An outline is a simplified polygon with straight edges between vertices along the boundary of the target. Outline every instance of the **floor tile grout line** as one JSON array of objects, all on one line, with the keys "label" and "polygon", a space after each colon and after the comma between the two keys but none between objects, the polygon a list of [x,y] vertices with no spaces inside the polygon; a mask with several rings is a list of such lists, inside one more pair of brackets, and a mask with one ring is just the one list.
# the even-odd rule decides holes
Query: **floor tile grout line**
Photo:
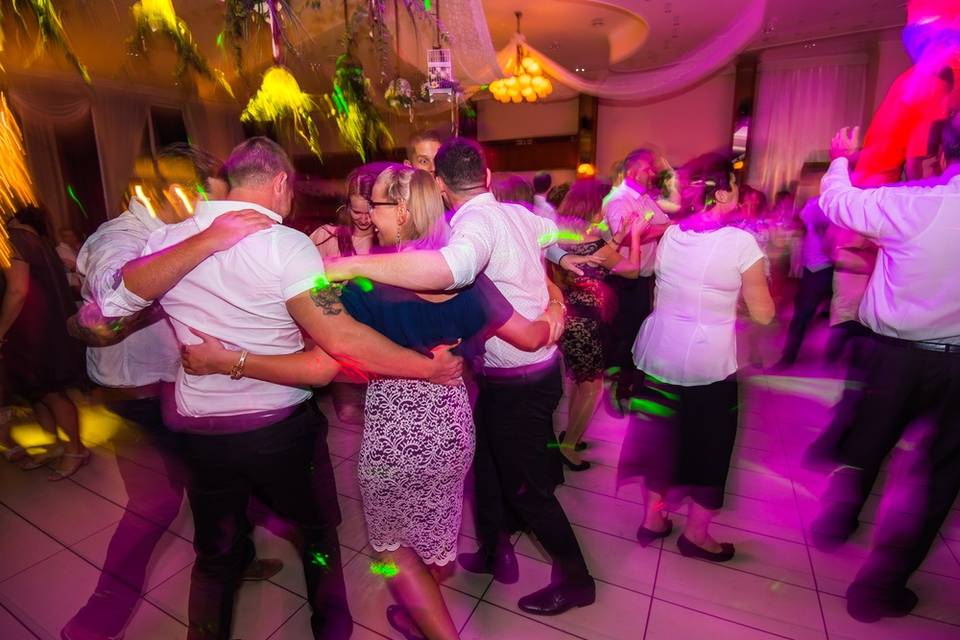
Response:
[{"label": "floor tile grout line", "polygon": [[272,638],[298,613],[302,610],[304,606],[309,606],[309,603],[304,598],[304,602],[286,617],[276,628],[273,632],[266,636],[266,640],[270,640]]},{"label": "floor tile grout line", "polygon": [[[944,545],[957,563],[960,564],[960,551],[954,553],[953,547],[950,545],[948,540],[942,535],[942,531],[938,531],[938,536]],[[960,550],[960,545],[958,545],[958,550]]]},{"label": "floor tile grout line", "polygon": [[[815,565],[813,561],[813,555],[810,548],[810,542],[807,533],[806,526],[801,516],[801,533],[808,560],[821,617],[825,639],[830,640],[830,633],[823,604],[823,600],[817,579]],[[800,502],[796,482],[791,478],[791,486],[793,493],[794,504],[798,512],[800,512]],[[779,427],[783,423],[778,423],[778,429],[781,441],[783,441],[783,435],[782,428]]]},{"label": "floor tile grout line", "polygon": [[[720,526],[748,533],[798,545],[803,543],[791,539],[760,532],[754,530],[723,523],[718,523]],[[577,522],[571,521],[572,525],[585,529],[601,533],[624,540],[632,540],[632,539],[591,526],[585,525]],[[668,513],[680,513],[675,510]]]},{"label": "floor tile grout line", "polygon": [[308,602],[304,601],[301,605],[292,612],[277,628],[266,637],[266,640],[270,640],[275,637],[287,623],[303,609],[303,607],[308,606]]},{"label": "floor tile grout line", "polygon": [[3,598],[0,596],[0,608],[7,612],[17,623],[31,635],[38,640],[42,640],[40,635],[39,635],[29,626],[10,608],[3,602]]},{"label": "floor tile grout line", "polygon": [[[808,586],[785,580],[780,578],[776,578],[737,567],[726,565],[723,568],[762,579],[774,581],[797,588],[809,591],[817,590]],[[642,595],[650,596],[652,595],[628,586],[618,584],[609,580],[602,579],[594,577],[594,579],[605,584],[636,593]],[[522,551],[516,551],[525,558],[545,563],[547,562],[541,558]],[[661,552],[676,555],[682,555],[678,551],[674,551],[661,546]],[[707,563],[711,565],[715,564],[705,560],[694,559],[691,561],[698,562]],[[659,567],[660,556],[658,556],[658,565]]]},{"label": "floor tile grout line", "polygon": [[[87,562],[90,563],[78,553],[72,549],[72,545],[69,545],[58,539],[49,532],[39,526],[12,508],[6,503],[0,502],[5,507],[20,518],[62,547],[62,548],[50,554],[0,581],[0,584],[4,583],[28,570],[33,568],[60,553],[64,551],[70,551]],[[91,535],[94,535],[115,524],[120,520],[111,522]],[[72,544],[78,544],[89,537],[88,536]]]},{"label": "floor tile grout line", "polygon": [[652,600],[655,600],[701,614],[702,615],[742,627],[787,640],[793,640],[795,639],[780,633],[776,632],[721,616],[710,612],[697,609],[687,605],[670,600],[661,596],[662,597],[653,597]]},{"label": "floor tile grout line", "polygon": [[548,623],[543,621],[544,617],[537,617],[530,614],[528,615],[503,606],[488,600],[482,600],[483,603],[488,605],[510,613],[535,623],[561,632],[580,640],[591,640],[591,638],[579,635],[570,631]]},{"label": "floor tile grout line", "polygon": [[659,539],[657,563],[648,603],[648,610],[644,626],[644,631],[642,640],[646,640],[649,629],[652,612],[653,604],[656,592],[656,584],[659,576],[659,572],[664,550],[664,539]]}]

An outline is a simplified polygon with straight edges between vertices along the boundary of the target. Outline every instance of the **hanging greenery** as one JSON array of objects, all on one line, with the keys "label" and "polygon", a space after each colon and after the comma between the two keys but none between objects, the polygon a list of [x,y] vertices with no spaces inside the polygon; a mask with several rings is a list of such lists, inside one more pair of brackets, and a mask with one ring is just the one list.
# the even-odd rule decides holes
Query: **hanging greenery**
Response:
[{"label": "hanging greenery", "polygon": [[318,107],[312,97],[302,91],[297,81],[286,67],[273,66],[265,72],[261,85],[255,96],[249,101],[241,115],[241,121],[246,122],[252,121],[270,123],[282,126],[288,123],[316,156],[322,157],[317,126],[313,119],[312,112]]},{"label": "hanging greenery", "polygon": [[331,118],[336,122],[341,140],[346,147],[355,151],[360,155],[362,161],[366,162],[367,152],[379,148],[381,141],[389,145],[393,140],[389,130],[370,98],[370,80],[364,76],[362,65],[346,53],[337,58],[332,93],[325,95]]},{"label": "hanging greenery", "polygon": [[175,74],[182,79],[188,69],[192,69],[201,76],[216,82],[232,96],[233,92],[222,71],[211,68],[195,43],[189,27],[176,13],[172,0],[137,0],[132,8],[136,31],[130,41],[131,50],[136,54],[145,55],[147,51],[147,41],[156,34],[167,39],[173,44],[178,60]]},{"label": "hanging greenery", "polygon": [[[18,17],[25,28],[27,28],[25,14],[29,12],[37,19],[38,36],[33,57],[39,57],[48,45],[52,45],[62,50],[66,58],[74,67],[86,83],[90,83],[90,77],[85,67],[80,61],[70,46],[61,20],[51,0],[9,0],[14,12]],[[0,28],[0,51],[3,51],[4,35]],[[2,4],[0,4],[0,19],[2,19]]]}]

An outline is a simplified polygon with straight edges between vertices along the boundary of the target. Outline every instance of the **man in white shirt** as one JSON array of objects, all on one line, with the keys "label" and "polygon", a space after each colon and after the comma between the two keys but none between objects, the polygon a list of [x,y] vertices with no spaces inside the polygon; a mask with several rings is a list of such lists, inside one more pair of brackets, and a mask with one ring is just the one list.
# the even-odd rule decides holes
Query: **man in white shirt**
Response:
[{"label": "man in white shirt", "polygon": [[550,174],[546,172],[539,172],[534,176],[532,184],[534,192],[533,203],[533,210],[537,215],[555,222],[557,218],[557,214],[556,210],[546,197],[552,185],[552,178]]},{"label": "man in white shirt", "polygon": [[653,271],[655,262],[657,242],[671,222],[664,210],[675,211],[679,206],[679,197],[674,178],[669,198],[662,198],[657,186],[656,155],[648,149],[636,149],[623,160],[624,181],[610,193],[603,206],[605,228],[600,235],[626,256],[629,248],[615,245],[614,237],[625,237],[620,231],[625,221],[637,219],[649,220],[640,249],[640,277],[635,279],[612,277],[608,282],[615,292],[617,307],[611,329],[612,334],[606,364],[620,369],[616,393],[616,403],[619,408],[631,397],[635,385],[632,348],[640,327],[652,308]]},{"label": "man in white shirt", "polygon": [[[125,514],[111,539],[99,582],[87,603],[65,626],[61,635],[68,640],[117,636],[127,623],[137,603],[146,568],[156,544],[181,509],[185,481],[177,436],[164,427],[160,410],[160,383],[173,383],[179,366],[179,347],[171,327],[156,306],[129,317],[104,319],[100,309],[110,308],[123,279],[123,267],[139,258],[152,231],[187,217],[193,201],[200,198],[194,187],[200,184],[207,195],[218,200],[226,195],[227,183],[217,177],[220,161],[189,145],[172,145],[157,154],[161,174],[154,189],[163,195],[148,205],[134,197],[126,212],[106,222],[83,244],[77,257],[77,268],[83,276],[84,311],[71,319],[72,334],[86,343],[88,376],[101,387],[96,392],[109,408],[129,422],[129,436],[144,440],[164,464],[165,479],[131,459],[128,450],[117,456],[117,464],[128,498]],[[223,217],[221,223],[210,227],[198,241],[205,249],[196,258],[224,249],[267,225],[259,214],[236,212]],[[245,579],[265,579],[279,571],[283,564],[277,561],[252,561],[245,573]],[[190,247],[178,247],[152,258],[151,270],[163,270],[162,262],[190,260]],[[175,192],[191,195],[181,201]]]},{"label": "man in white shirt", "polygon": [[851,186],[848,161],[858,150],[858,132],[842,130],[834,139],[830,155],[835,158],[822,183],[820,206],[833,223],[867,237],[879,247],[878,259],[859,310],[859,320],[873,332],[874,344],[864,392],[839,455],[843,465],[831,478],[822,515],[811,526],[817,546],[832,546],[826,539],[830,534],[843,540],[857,528],[857,518],[884,459],[898,441],[908,423],[923,414],[932,416],[933,432],[921,450],[923,480],[918,496],[911,496],[907,509],[891,507],[876,532],[874,548],[847,591],[847,608],[852,617],[865,622],[907,615],[917,603],[917,597],[905,584],[924,559],[960,490],[960,278],[960,217],[960,117],[954,115],[944,125],[941,143],[942,164],[949,164],[939,186],[901,186],[861,189]]},{"label": "man in white shirt", "polygon": [[[478,553],[461,555],[460,562],[469,571],[491,573],[501,582],[516,582],[516,561],[509,543],[509,514],[511,510],[523,519],[552,558],[560,576],[552,585],[519,599],[520,608],[532,614],[553,615],[594,602],[595,588],[574,533],[553,490],[562,476],[551,417],[563,392],[556,347],[552,345],[531,353],[523,352],[495,337],[486,342],[485,363],[477,377],[480,392],[475,412],[477,443],[475,459]],[[557,226],[551,221],[533,215],[523,206],[498,202],[488,190],[490,175],[481,147],[474,141],[455,137],[442,145],[435,158],[438,183],[455,213],[451,220],[452,234],[448,245],[438,251],[417,251],[347,258],[328,262],[329,277],[339,279],[363,276],[379,282],[421,291],[462,288],[483,272],[522,316],[535,320],[549,306],[557,316],[562,312],[562,302],[548,292],[541,254],[542,247],[556,242]],[[575,268],[589,260],[565,254],[560,266]]]},{"label": "man in white shirt", "polygon": [[223,167],[231,187],[228,202],[199,203],[192,219],[153,232],[144,254],[163,250],[201,234],[230,209],[243,206],[265,215],[276,223],[200,263],[159,299],[182,344],[199,343],[193,329],[214,337],[240,354],[232,375],[197,376],[178,370],[174,406],[165,415],[166,422],[184,432],[186,457],[191,473],[188,492],[194,517],[197,558],[193,571],[189,609],[190,639],[229,637],[236,587],[243,565],[252,554],[252,545],[241,524],[245,506],[252,492],[299,529],[313,634],[317,638],[347,638],[353,628],[344,588],[336,526],[340,521],[336,490],[325,440],[326,421],[310,400],[311,390],[243,377],[247,354],[288,354],[303,350],[301,328],[327,353],[370,373],[444,382],[460,376],[461,363],[446,351],[432,359],[398,346],[346,314],[324,276],[323,263],[308,236],[280,224],[291,211],[293,168],[282,148],[265,138],[253,138],[236,147]]}]

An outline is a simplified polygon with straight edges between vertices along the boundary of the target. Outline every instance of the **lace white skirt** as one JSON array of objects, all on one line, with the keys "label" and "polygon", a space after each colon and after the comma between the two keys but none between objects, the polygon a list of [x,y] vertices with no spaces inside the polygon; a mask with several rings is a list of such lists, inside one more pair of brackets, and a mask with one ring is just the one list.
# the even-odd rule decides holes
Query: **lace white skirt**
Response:
[{"label": "lace white skirt", "polygon": [[370,545],[379,552],[395,550],[401,546],[412,548],[427,564],[444,565],[455,559],[462,516],[464,480],[474,456],[475,438],[471,407],[465,386],[438,385],[419,380],[399,379],[376,379],[370,383],[366,395],[364,429],[358,467],[359,483]]}]

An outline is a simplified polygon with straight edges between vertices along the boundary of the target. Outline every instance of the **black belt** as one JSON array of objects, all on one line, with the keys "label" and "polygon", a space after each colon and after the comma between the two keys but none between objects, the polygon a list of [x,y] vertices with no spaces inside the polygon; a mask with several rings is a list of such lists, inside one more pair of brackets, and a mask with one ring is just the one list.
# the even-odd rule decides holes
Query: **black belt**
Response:
[{"label": "black belt", "polygon": [[875,334],[875,337],[878,341],[897,346],[918,350],[941,353],[955,353],[960,354],[960,344],[949,344],[924,341],[913,341]]}]

